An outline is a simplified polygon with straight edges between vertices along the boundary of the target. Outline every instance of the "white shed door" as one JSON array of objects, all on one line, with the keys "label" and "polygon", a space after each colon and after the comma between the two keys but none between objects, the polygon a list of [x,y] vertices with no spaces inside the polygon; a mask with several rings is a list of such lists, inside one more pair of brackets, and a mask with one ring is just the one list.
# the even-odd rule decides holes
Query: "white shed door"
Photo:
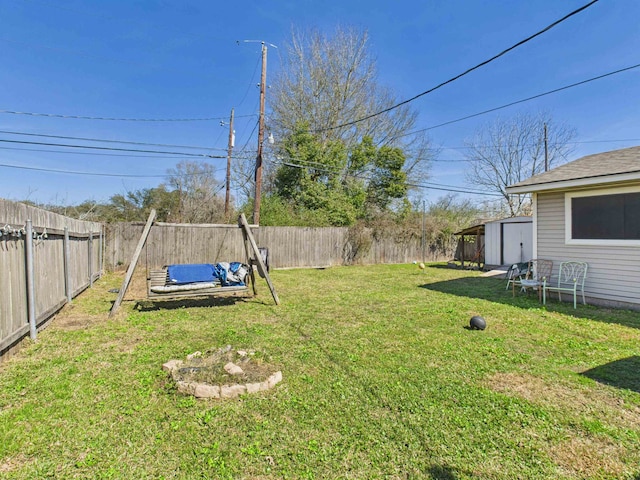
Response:
[{"label": "white shed door", "polygon": [[531,222],[525,223],[506,223],[502,224],[502,240],[503,264],[508,265],[520,262],[528,261],[532,258],[533,250],[533,231]]}]

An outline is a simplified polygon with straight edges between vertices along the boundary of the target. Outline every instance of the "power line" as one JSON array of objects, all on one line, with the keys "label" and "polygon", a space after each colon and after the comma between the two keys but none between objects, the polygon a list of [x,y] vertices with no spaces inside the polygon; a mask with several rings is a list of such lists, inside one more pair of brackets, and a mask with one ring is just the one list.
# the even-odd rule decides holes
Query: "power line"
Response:
[{"label": "power line", "polygon": [[[450,192],[471,194],[475,195],[498,196],[502,196],[498,194],[487,192],[476,191],[468,189],[462,189],[458,187],[450,185],[427,182],[421,184],[406,182],[407,186],[418,188],[426,188],[436,190],[448,191]],[[309,168],[335,174],[340,173],[335,169],[316,167],[315,166],[289,162],[278,159],[275,163],[294,168],[306,169]],[[349,175],[349,176],[366,180],[371,180],[370,176],[356,174]]]},{"label": "power line", "polygon": [[101,139],[82,137],[63,136],[57,135],[22,132],[0,130],[2,134],[18,135],[38,137],[49,138],[73,140],[90,141],[94,142],[109,143],[125,144],[147,146],[169,147],[180,148],[210,150],[226,150],[222,148],[209,147],[169,144],[151,143],[105,139]]},{"label": "power line", "polygon": [[242,105],[246,99],[250,90],[251,90],[251,87],[255,85],[254,82],[255,77],[258,70],[258,66],[260,65],[261,61],[261,57],[257,57],[256,64],[249,84],[242,99],[238,104],[238,108],[242,106]]},{"label": "power line", "polygon": [[26,144],[33,145],[54,146],[66,148],[73,148],[92,149],[112,151],[121,151],[130,152],[147,153],[170,154],[193,157],[206,158],[226,158],[226,156],[200,154],[181,152],[174,152],[162,151],[148,150],[128,149],[111,147],[87,146],[68,144],[62,144],[39,142],[34,142],[14,140],[0,139],[0,142],[11,143]]},{"label": "power line", "polygon": [[578,144],[599,143],[606,143],[627,142],[640,142],[640,139],[616,139],[612,140],[602,140],[580,141],[568,142],[566,143],[574,144]]},{"label": "power line", "polygon": [[101,156],[133,158],[163,159],[168,159],[175,160],[180,159],[180,156],[170,156],[148,155],[122,154],[108,153],[88,152],[66,151],[42,149],[36,149],[13,147],[0,147],[0,150],[7,150],[31,152],[48,153],[52,153],[64,155],[80,155]]},{"label": "power line", "polygon": [[[580,144],[603,143],[607,143],[630,142],[640,142],[640,138],[635,139],[607,139],[601,140],[579,141],[571,141],[565,142],[568,144]],[[444,146],[440,148],[455,150],[464,149],[471,149],[476,147],[470,146]],[[480,145],[480,147],[485,147],[488,145]],[[527,147],[527,144],[523,145]],[[533,144],[529,145],[532,146]]]},{"label": "power line", "polygon": [[[9,110],[0,110],[0,113],[44,117],[71,119],[96,120],[107,121],[119,121],[142,122],[187,122],[210,121],[216,121],[225,120],[227,116],[221,117],[187,118],[128,118],[106,117],[70,115],[30,112],[25,112]],[[237,117],[239,118],[256,116],[256,114],[249,114],[247,115],[241,115]]]},{"label": "power line", "polygon": [[246,151],[246,148],[250,141],[253,134],[258,126],[259,122],[256,122],[245,144],[240,150],[241,151]]},{"label": "power line", "polygon": [[565,90],[591,82],[610,76],[627,71],[640,67],[640,64],[637,64],[627,67],[571,84],[542,93],[493,108],[469,115],[453,120],[422,129],[394,136],[395,139],[410,135],[427,131],[476,117],[522,103]]},{"label": "power line", "polygon": [[[126,174],[117,174],[94,172],[74,171],[70,170],[54,169],[8,164],[0,164],[0,167],[36,171],[55,173],[76,175],[89,176],[109,177],[126,178],[166,178],[171,175],[166,174],[158,175],[148,175]],[[196,176],[201,174],[195,173],[191,174],[185,173],[180,176]],[[213,171],[216,172],[223,170],[221,169],[217,169]]]},{"label": "power line", "polygon": [[415,184],[407,183],[408,186],[412,186],[418,188],[423,188],[435,190],[452,192],[486,196],[501,197],[503,196],[495,193],[485,192],[479,192],[473,191],[466,189],[458,189],[433,186],[438,184],[425,185],[421,184]]},{"label": "power line", "polygon": [[380,111],[346,123],[331,127],[314,130],[318,132],[326,131],[349,126],[372,118],[388,112],[413,101],[459,79],[477,69],[490,63],[509,52],[523,45],[553,28],[573,16],[588,8],[600,0],[592,0],[591,2],[573,11],[534,34],[520,41],[508,48],[488,59],[443,82],[415,96]]}]

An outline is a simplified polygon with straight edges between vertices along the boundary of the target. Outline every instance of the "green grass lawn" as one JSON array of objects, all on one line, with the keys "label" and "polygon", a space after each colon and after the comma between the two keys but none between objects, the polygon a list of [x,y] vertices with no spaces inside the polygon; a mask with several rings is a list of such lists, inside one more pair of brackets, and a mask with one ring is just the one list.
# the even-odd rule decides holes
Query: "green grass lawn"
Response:
[{"label": "green grass lawn", "polygon": [[[398,478],[471,479],[640,479],[640,313],[551,302],[543,309],[534,295],[512,297],[501,279],[480,277],[478,273],[429,265],[423,273],[414,265],[382,266],[276,271],[271,274],[282,304],[275,307],[265,283],[259,281],[260,295],[254,298],[155,308],[126,301],[115,319],[106,318],[122,276],[108,275],[67,307],[37,339],[0,366],[0,478],[142,478],[353,479]],[[225,346],[264,351],[283,372],[284,379],[272,390],[231,400],[200,400],[179,394],[160,367],[167,360]],[[485,331],[467,330],[470,316],[482,314],[489,325]]]}]

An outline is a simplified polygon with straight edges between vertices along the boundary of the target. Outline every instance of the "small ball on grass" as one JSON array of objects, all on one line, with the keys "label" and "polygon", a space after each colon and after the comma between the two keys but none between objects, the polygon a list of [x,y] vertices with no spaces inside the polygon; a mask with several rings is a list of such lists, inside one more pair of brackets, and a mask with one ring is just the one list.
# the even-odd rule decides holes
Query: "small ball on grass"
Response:
[{"label": "small ball on grass", "polygon": [[486,327],[486,323],[485,319],[481,316],[472,316],[470,320],[470,328],[473,330],[484,330]]}]

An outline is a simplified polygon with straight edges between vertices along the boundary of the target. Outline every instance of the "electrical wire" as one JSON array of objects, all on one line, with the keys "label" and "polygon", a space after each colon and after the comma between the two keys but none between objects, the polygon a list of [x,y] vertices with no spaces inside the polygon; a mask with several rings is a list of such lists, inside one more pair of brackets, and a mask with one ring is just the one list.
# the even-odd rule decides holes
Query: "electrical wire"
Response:
[{"label": "electrical wire", "polygon": [[[640,142],[640,138],[636,139],[605,139],[601,140],[579,141],[569,141],[565,144],[580,144],[603,143],[610,143],[633,142]],[[475,148],[475,146],[442,146],[441,148],[445,149],[458,150],[463,150]],[[535,144],[525,144],[522,146],[531,146]],[[487,145],[478,145],[481,147],[487,147]]]},{"label": "electrical wire", "polygon": [[[25,170],[46,172],[55,173],[76,175],[106,177],[129,178],[166,178],[171,175],[165,174],[149,175],[127,174],[92,172],[75,171],[71,170],[54,169],[8,164],[1,163],[0,167],[5,168],[11,168]],[[195,173],[191,174],[185,173],[180,176],[197,176],[201,173]],[[215,169],[213,173],[225,170],[226,169]]]},{"label": "electrical wire", "polygon": [[[467,189],[462,189],[459,187],[443,184],[428,182],[420,184],[407,182],[405,185],[416,188],[423,188],[476,195],[495,196],[500,197],[503,195],[484,191],[478,191]],[[329,173],[337,174],[340,172],[336,169],[316,167],[312,165],[306,165],[303,163],[293,163],[290,161],[285,161],[278,159],[273,163],[276,163],[293,168],[307,169],[311,169],[328,172]],[[355,174],[357,175],[348,175],[351,177],[359,178],[365,180],[372,180],[370,176]],[[317,162],[309,162],[313,164]]]},{"label": "electrical wire", "polygon": [[258,126],[259,122],[256,122],[245,144],[242,148],[241,151],[246,151],[246,148],[251,139],[252,136]]},{"label": "electrical wire", "polygon": [[527,43],[537,37],[545,33],[566,20],[588,8],[600,0],[592,0],[592,1],[573,11],[534,34],[520,41],[488,59],[443,82],[425,91],[410,98],[385,109],[358,119],[335,126],[314,130],[314,132],[322,132],[354,125],[361,122],[375,117],[393,110],[414,101],[419,98],[435,91],[446,85],[451,83],[501,57],[507,53]]},{"label": "electrical wire", "polygon": [[1,134],[18,135],[59,139],[74,140],[89,141],[94,142],[123,144],[147,146],[167,147],[208,150],[220,150],[225,151],[227,149],[201,146],[196,146],[169,144],[152,143],[128,141],[108,139],[100,139],[83,137],[63,136],[59,135],[43,134],[24,132],[10,131],[0,130]]},{"label": "electrical wire", "polygon": [[422,188],[435,190],[452,192],[457,193],[463,193],[468,194],[485,196],[502,197],[502,195],[494,193],[486,192],[477,192],[464,189],[458,189],[441,187],[430,185],[417,184],[407,183],[407,185],[417,188]]},{"label": "electrical wire", "polygon": [[533,100],[555,93],[585,84],[620,73],[640,67],[640,63],[627,67],[571,84],[529,97],[496,107],[473,114],[425,128],[402,134],[396,135],[392,140],[404,137],[410,135],[420,133],[438,128],[444,126],[459,122],[510,107],[515,105]]},{"label": "electrical wire", "polygon": [[128,149],[111,147],[87,146],[68,144],[62,144],[39,142],[34,142],[2,139],[1,139],[0,142],[9,143],[27,144],[32,145],[54,146],[68,148],[73,148],[92,149],[112,151],[121,151],[130,152],[147,153],[170,154],[203,158],[218,158],[223,159],[227,156],[200,154],[181,152],[172,152],[164,151],[146,150]]},{"label": "electrical wire", "polygon": [[248,95],[251,88],[255,85],[254,80],[259,66],[261,62],[261,57],[257,57],[257,59],[251,79],[246,91],[241,101],[239,102],[238,107],[239,108],[242,106]]},{"label": "electrical wire", "polygon": [[[228,117],[214,117],[192,118],[128,118],[106,117],[85,116],[75,115],[69,115],[45,113],[29,112],[25,112],[0,109],[0,113],[9,114],[34,116],[70,119],[95,120],[108,121],[150,122],[188,122],[211,121],[219,121],[224,120]],[[239,115],[235,118],[240,118],[256,116],[256,114],[250,114],[246,115]]]},{"label": "electrical wire", "polygon": [[81,155],[100,156],[132,158],[164,159],[168,159],[173,160],[180,159],[180,156],[171,156],[153,155],[151,154],[147,155],[125,154],[107,153],[89,152],[67,151],[55,150],[12,147],[4,147],[0,146],[0,150],[7,150],[29,152],[48,153],[52,153],[64,155]]}]

